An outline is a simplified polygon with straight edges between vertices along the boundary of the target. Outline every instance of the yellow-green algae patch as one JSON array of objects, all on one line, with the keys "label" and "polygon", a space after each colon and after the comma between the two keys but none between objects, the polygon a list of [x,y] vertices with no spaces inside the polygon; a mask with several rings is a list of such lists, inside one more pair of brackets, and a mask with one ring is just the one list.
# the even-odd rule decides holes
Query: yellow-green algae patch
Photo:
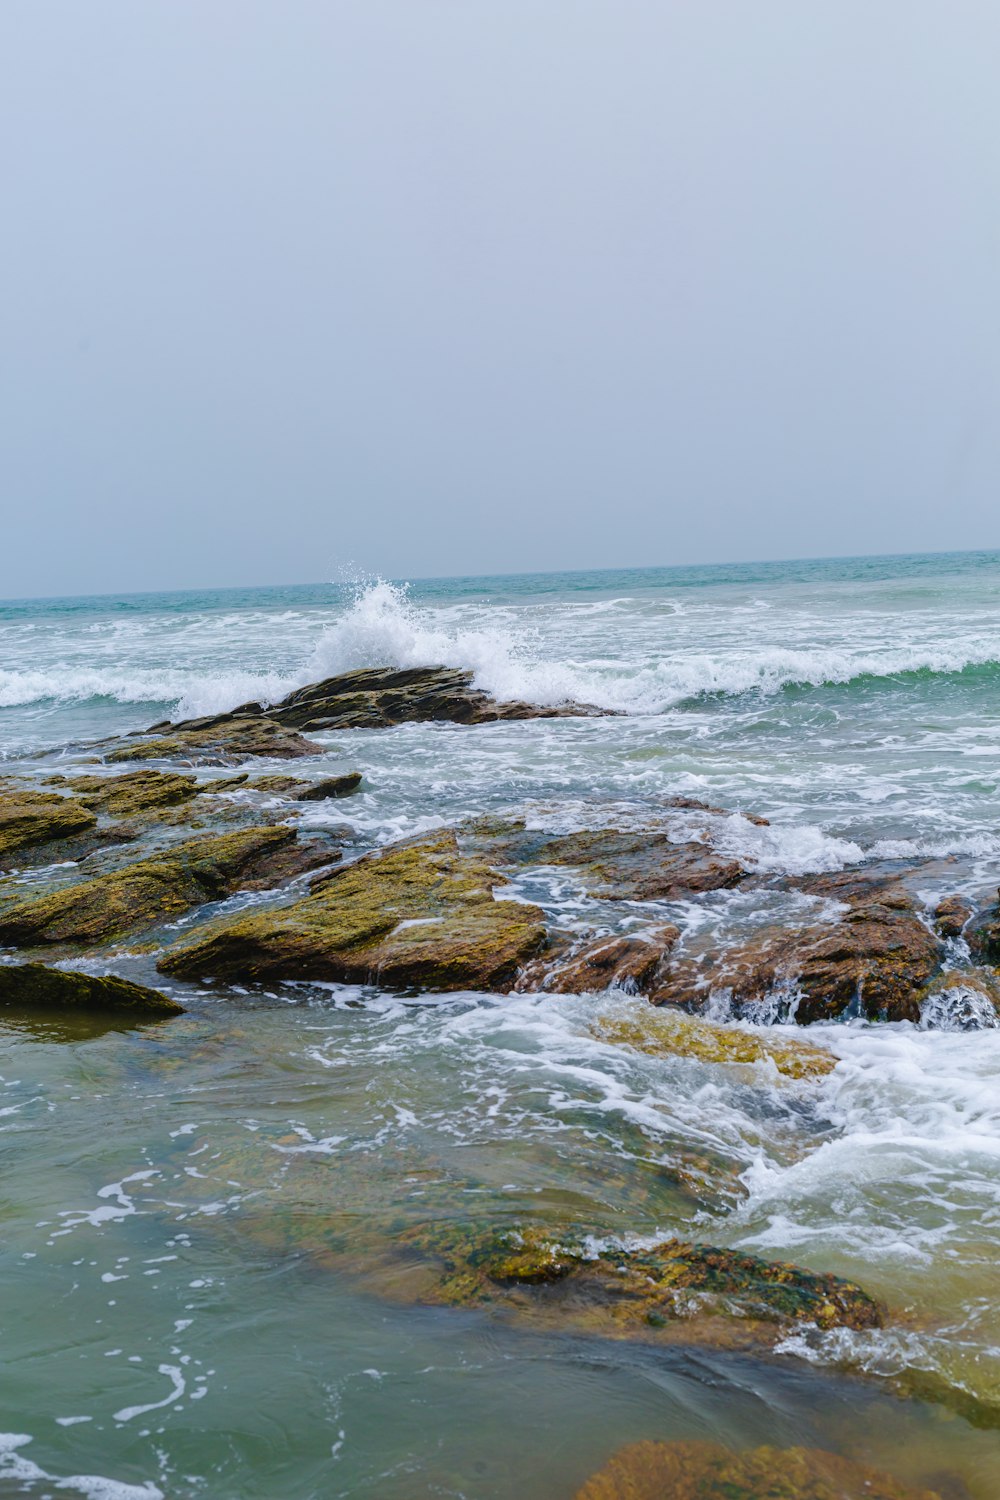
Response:
[{"label": "yellow-green algae patch", "polygon": [[510,987],[522,965],[545,941],[542,911],[525,903],[494,900],[493,887],[505,882],[481,860],[460,854],[453,831],[446,831],[389,846],[323,878],[306,899],[273,911],[250,914],[205,928],[193,942],[168,952],[158,965],[162,971],[182,977],[248,981],[303,979],[379,983],[387,987],[418,987],[433,991],[464,989],[495,990]]},{"label": "yellow-green algae patch", "polygon": [[794,1079],[817,1078],[830,1073],[838,1063],[836,1057],[813,1044],[724,1024],[689,1015],[678,1010],[653,1007],[643,1002],[630,1007],[627,1012],[608,1012],[593,1020],[590,1030],[601,1040],[630,1046],[650,1055],[681,1055],[712,1063],[748,1064],[771,1063],[780,1074]]},{"label": "yellow-green algae patch", "polygon": [[941,1500],[936,1491],[914,1489],[887,1474],[838,1455],[814,1449],[761,1447],[735,1454],[717,1443],[699,1442],[666,1443],[646,1441],[623,1448],[577,1492],[575,1500]]},{"label": "yellow-green algae patch", "polygon": [[295,830],[285,827],[258,827],[242,831],[190,840],[124,867],[48,894],[13,902],[0,914],[0,942],[22,946],[58,944],[85,944],[113,938],[173,917],[195,905],[227,896],[239,889],[243,880],[295,842]]}]

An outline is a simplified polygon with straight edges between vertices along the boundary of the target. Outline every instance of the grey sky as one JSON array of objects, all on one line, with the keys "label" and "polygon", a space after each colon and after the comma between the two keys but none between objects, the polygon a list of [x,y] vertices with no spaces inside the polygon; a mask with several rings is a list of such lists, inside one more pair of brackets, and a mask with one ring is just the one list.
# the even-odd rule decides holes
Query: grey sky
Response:
[{"label": "grey sky", "polygon": [[0,10],[0,107],[4,288],[0,341],[0,596],[324,579],[348,561],[393,576],[997,546],[1000,538],[1000,6],[984,0],[324,0],[5,0]]}]

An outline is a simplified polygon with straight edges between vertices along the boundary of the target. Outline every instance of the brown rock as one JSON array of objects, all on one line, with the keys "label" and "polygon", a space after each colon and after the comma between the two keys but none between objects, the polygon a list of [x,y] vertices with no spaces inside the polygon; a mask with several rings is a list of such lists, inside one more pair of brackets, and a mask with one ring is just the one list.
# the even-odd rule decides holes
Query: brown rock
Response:
[{"label": "brown rock", "polygon": [[935,929],[944,938],[958,937],[973,914],[974,907],[961,896],[955,895],[942,899],[935,908],[933,913]]},{"label": "brown rock", "polygon": [[901,885],[868,881],[851,876],[818,878],[812,888],[837,895],[847,906],[839,920],[798,930],[771,930],[739,947],[708,957],[706,962],[682,961],[673,965],[665,983],[651,997],[656,1004],[669,1003],[696,1006],[716,991],[729,991],[736,1010],[780,992],[798,1000],[794,1018],[801,1024],[835,1018],[856,1003],[871,1020],[919,1020],[920,993],[940,964],[939,943],[920,920],[909,895]]},{"label": "brown rock", "polygon": [[603,830],[557,835],[527,830],[521,822],[470,825],[469,834],[474,843],[500,865],[555,865],[576,867],[589,893],[603,899],[644,900],[674,900],[740,883],[746,872],[739,862],[714,854],[709,846],[699,842],[676,842],[665,832]]},{"label": "brown rock", "polygon": [[561,994],[599,993],[611,988],[642,994],[655,987],[664,966],[664,959],[679,936],[678,929],[669,924],[647,938],[636,936],[613,936],[596,939],[562,956],[541,955],[523,970],[514,988],[521,992],[537,990]]},{"label": "brown rock", "polygon": [[292,759],[322,754],[322,747],[265,716],[242,716],[235,717],[225,716],[189,721],[181,725],[159,724],[144,735],[108,751],[104,758],[110,763],[157,759],[173,759],[192,765],[229,766],[253,758]]}]

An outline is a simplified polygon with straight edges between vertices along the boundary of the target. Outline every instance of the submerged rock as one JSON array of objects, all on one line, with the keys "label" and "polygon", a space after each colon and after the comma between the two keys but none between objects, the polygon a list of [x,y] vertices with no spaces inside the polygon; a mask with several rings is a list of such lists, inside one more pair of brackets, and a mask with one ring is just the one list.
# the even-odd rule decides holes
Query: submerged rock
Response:
[{"label": "submerged rock", "polygon": [[675,900],[708,891],[735,886],[747,873],[738,861],[718,855],[705,842],[677,841],[664,831],[606,829],[559,835],[529,830],[520,822],[482,822],[468,826],[467,834],[473,844],[500,865],[553,865],[575,867],[589,893],[602,899],[643,900]]},{"label": "submerged rock", "polygon": [[705,1062],[743,1064],[771,1063],[781,1075],[796,1079],[822,1077],[836,1068],[837,1058],[826,1050],[796,1039],[775,1035],[765,1028],[749,1032],[735,1026],[714,1022],[673,1009],[636,1006],[627,1014],[611,1013],[600,1016],[592,1024],[592,1033],[602,1040],[631,1046],[650,1055],[674,1055],[692,1057]]},{"label": "submerged rock", "polygon": [[25,849],[41,846],[76,835],[94,828],[97,821],[96,814],[81,803],[55,793],[34,791],[8,783],[0,791],[0,864],[6,865],[12,856]]},{"label": "submerged rock", "polygon": [[47,967],[39,964],[0,965],[0,1006],[25,1008],[81,1009],[98,1012],[126,1011],[136,1014],[163,1016],[182,1014],[185,1009],[178,1002],[159,992],[112,975],[97,976]]},{"label": "submerged rock", "polygon": [[930,1490],[915,1490],[888,1475],[838,1455],[815,1449],[761,1447],[736,1453],[714,1442],[664,1442],[645,1441],[623,1448],[579,1490],[574,1500],[941,1500]]},{"label": "submerged rock", "polygon": [[326,846],[297,845],[294,829],[280,826],[252,828],[223,835],[207,835],[182,843],[123,867],[50,893],[15,901],[0,911],[0,943],[24,946],[91,943],[117,937],[171,918],[195,905],[229,896],[241,889],[264,888],[335,857]]},{"label": "submerged rock", "polygon": [[871,1020],[919,1020],[921,992],[940,965],[941,951],[938,941],[919,918],[912,899],[902,885],[850,875],[803,879],[799,887],[840,901],[844,907],[838,919],[795,930],[770,929],[734,949],[674,963],[667,980],[651,997],[656,1004],[701,1005],[712,993],[726,992],[737,1012],[784,994],[800,1024],[833,1019],[855,1006]]},{"label": "submerged rock", "polygon": [[520,992],[541,991],[560,994],[599,993],[613,987],[641,995],[654,988],[662,973],[665,959],[680,933],[676,927],[668,925],[648,936],[613,936],[595,939],[560,956],[543,955],[532,962],[521,973],[515,987]]},{"label": "submerged rock", "polygon": [[208,927],[190,943],[167,953],[159,964],[161,971],[183,977],[234,980],[310,979],[359,983],[376,982],[387,988],[416,986],[430,991],[509,989],[522,965],[539,950],[546,937],[540,909],[520,902],[494,900],[493,889],[505,881],[480,861],[460,854],[453,831],[448,830],[389,846],[321,879],[305,899],[277,910],[249,914]]},{"label": "submerged rock", "polygon": [[816,1274],[787,1263],[769,1261],[737,1251],[671,1239],[650,1248],[613,1247],[594,1252],[577,1240],[533,1229],[477,1231],[447,1222],[406,1230],[398,1237],[398,1250],[439,1267],[437,1277],[424,1292],[423,1300],[455,1304],[498,1303],[516,1309],[555,1314],[561,1326],[635,1336],[666,1328],[668,1324],[697,1319],[702,1330],[714,1319],[772,1325],[805,1322],[821,1327],[881,1328],[882,1310],[859,1286],[835,1276]]}]

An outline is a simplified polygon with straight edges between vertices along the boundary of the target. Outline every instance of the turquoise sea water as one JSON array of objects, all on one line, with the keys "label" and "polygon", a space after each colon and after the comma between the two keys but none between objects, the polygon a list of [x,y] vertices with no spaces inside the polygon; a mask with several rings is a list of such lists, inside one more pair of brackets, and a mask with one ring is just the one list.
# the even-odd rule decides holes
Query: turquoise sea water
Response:
[{"label": "turquoise sea water", "polygon": [[[1000,1435],[845,1373],[922,1371],[984,1401],[999,1401],[1000,1030],[848,1024],[817,1029],[841,1061],[827,1080],[794,1085],[700,1061],[632,1056],[590,1034],[594,1011],[636,1001],[464,995],[418,1002],[345,986],[202,994],[176,985],[190,1013],[172,1025],[129,1031],[5,1026],[0,1102],[6,1439],[0,1439],[0,1493],[96,1497],[465,1496],[468,1500],[567,1499],[617,1445],[643,1437],[718,1436],[734,1445],[807,1441],[876,1462],[917,1484],[944,1473],[946,1500],[993,1500],[1000,1491]],[[81,760],[88,741],[161,719],[217,711],[359,665],[443,663],[468,667],[487,691],[549,704],[573,697],[617,710],[615,717],[463,727],[430,724],[329,736],[305,775],[348,760],[366,774],[363,793],[332,810],[316,803],[305,823],[349,822],[351,850],[483,812],[510,812],[557,829],[654,824],[678,793],[768,817],[768,828],[731,820],[723,844],[759,871],[797,873],[921,858],[927,896],[958,889],[983,900],[1000,878],[1000,552],[716,567],[344,584],[0,604],[0,749],[7,772],[50,774],[42,748]],[[475,1312],[398,1306],[306,1252],[325,1224],[474,1214],[509,1224],[569,1215],[599,1236],[696,1236],[852,1276],[891,1305],[887,1334],[802,1340],[774,1362],[519,1332]],[[639,911],[587,903],[573,881],[536,872],[516,888],[580,930],[654,917],[729,938],[755,916],[737,893]],[[695,1149],[715,1165],[701,1198],[679,1196],[670,1164]],[[306,1249],[290,1254],[253,1231],[272,1214],[295,1220]],[[155,955],[120,952],[111,967],[155,983]]]}]

